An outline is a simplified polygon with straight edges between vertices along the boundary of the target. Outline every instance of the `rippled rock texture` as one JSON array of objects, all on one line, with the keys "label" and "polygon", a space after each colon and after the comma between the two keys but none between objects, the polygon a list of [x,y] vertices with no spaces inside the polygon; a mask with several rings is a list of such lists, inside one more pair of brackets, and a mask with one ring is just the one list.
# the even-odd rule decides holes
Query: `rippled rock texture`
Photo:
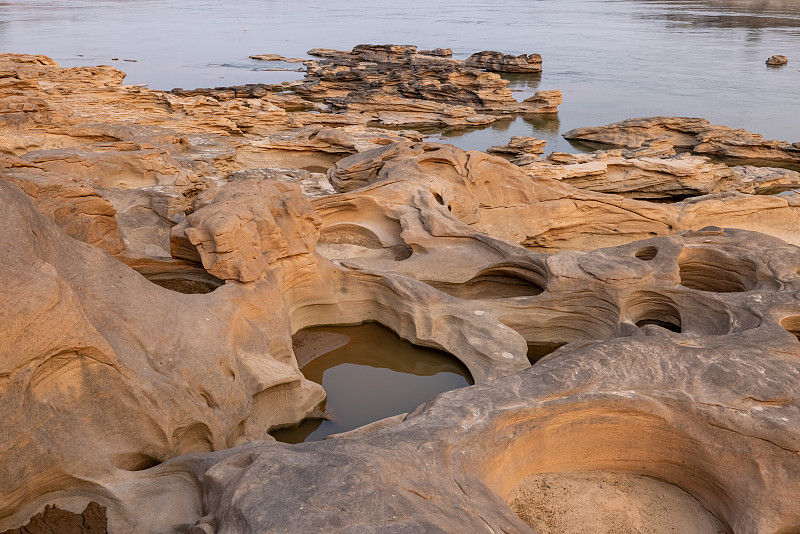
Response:
[{"label": "rippled rock texture", "polygon": [[[580,134],[624,147],[587,154],[551,154],[534,138],[517,138],[491,150],[509,159],[428,142],[415,130],[385,130],[364,124],[389,110],[360,89],[373,82],[394,102],[418,101],[443,117],[441,105],[464,107],[466,116],[497,111],[507,104],[496,75],[451,62],[448,50],[417,51],[415,47],[362,45],[349,52],[318,49],[307,79],[294,88],[261,86],[163,92],[122,85],[123,73],[110,67],[63,69],[44,56],[0,55],[0,200],[3,297],[0,301],[0,445],[0,531],[62,521],[90,533],[107,522],[109,532],[267,533],[534,532],[533,528],[569,529],[569,522],[537,522],[554,498],[547,483],[558,484],[558,502],[579,503],[600,522],[572,518],[580,527],[634,529],[652,502],[664,503],[664,513],[701,532],[790,533],[800,529],[800,381],[800,204],[793,170],[728,166],[675,150],[793,160],[798,147],[689,118],[636,119]],[[448,352],[465,364],[477,385],[438,396],[415,410],[317,443],[275,443],[269,434],[318,413],[326,393],[300,373],[291,335],[310,326],[380,322],[408,341]],[[459,78],[436,98],[429,84],[439,76]],[[319,98],[348,110],[334,114]]]}]

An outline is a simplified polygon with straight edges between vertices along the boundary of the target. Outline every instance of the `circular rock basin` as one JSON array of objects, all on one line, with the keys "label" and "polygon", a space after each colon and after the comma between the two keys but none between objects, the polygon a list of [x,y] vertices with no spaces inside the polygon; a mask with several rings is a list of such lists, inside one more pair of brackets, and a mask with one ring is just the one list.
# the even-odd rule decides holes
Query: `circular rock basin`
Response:
[{"label": "circular rock basin", "polygon": [[294,349],[302,372],[306,378],[322,385],[328,396],[325,407],[325,415],[331,419],[308,419],[296,427],[278,430],[272,433],[277,440],[289,443],[320,440],[331,434],[345,432],[375,421],[412,410],[440,393],[472,384],[472,378],[466,367],[452,355],[438,350],[417,346],[403,340],[391,330],[376,323],[367,323],[359,326],[337,327],[319,327],[302,330],[294,336]]}]

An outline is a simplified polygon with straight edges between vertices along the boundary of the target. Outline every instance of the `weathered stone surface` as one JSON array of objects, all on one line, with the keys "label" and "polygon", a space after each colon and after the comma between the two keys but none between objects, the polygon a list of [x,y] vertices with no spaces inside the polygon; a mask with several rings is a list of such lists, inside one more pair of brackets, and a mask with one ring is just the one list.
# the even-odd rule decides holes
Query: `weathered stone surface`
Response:
[{"label": "weathered stone surface", "polygon": [[300,63],[308,61],[300,58],[287,58],[281,55],[277,54],[258,54],[249,56],[250,59],[265,61],[279,61],[291,63]]},{"label": "weathered stone surface", "polygon": [[[0,528],[19,526],[38,511],[46,495],[80,496],[99,479],[119,472],[140,470],[178,454],[229,447],[242,440],[266,437],[271,428],[295,422],[325,398],[320,386],[304,380],[292,358],[287,318],[283,311],[280,282],[273,279],[250,288],[227,285],[208,295],[183,295],[160,288],[106,254],[70,238],[35,209],[30,198],[14,185],[0,180],[0,201],[5,220],[0,238],[3,259],[0,270],[5,289],[0,305],[4,336],[0,340],[2,440],[3,450],[16,451],[0,459]],[[10,526],[8,517],[18,513],[19,522]],[[284,344],[272,337],[286,331]],[[265,414],[258,411],[263,405],[271,406]]]},{"label": "weathered stone surface", "polygon": [[[374,206],[391,206],[403,210],[414,205],[420,195],[435,199],[431,215],[412,208],[407,216],[417,220],[435,216],[444,225],[452,225],[454,219],[497,238],[538,250],[551,251],[570,249],[588,250],[710,225],[751,229],[799,244],[796,228],[800,227],[800,210],[797,193],[780,196],[750,196],[729,192],[699,197],[672,204],[657,204],[575,189],[547,176],[530,175],[505,160],[475,151],[465,152],[452,146],[429,143],[408,145],[398,143],[340,160],[328,173],[331,184],[344,194],[315,200],[314,205],[323,217],[323,236],[328,217],[338,222],[344,215],[341,201],[345,199],[350,221],[357,219],[371,227],[385,226],[386,209],[376,210]],[[403,222],[403,236],[409,235],[411,223],[398,215]],[[434,222],[424,221],[423,225],[430,228]]]},{"label": "weathered stone surface", "polygon": [[781,55],[773,55],[766,60],[766,64],[770,66],[783,66],[788,64],[788,57]]},{"label": "weathered stone surface", "polygon": [[221,279],[250,282],[264,276],[272,263],[286,257],[312,254],[316,242],[319,220],[315,212],[302,199],[302,194],[298,186],[281,182],[270,182],[244,179],[220,189],[209,190],[199,195],[195,202],[195,211],[186,218],[186,222],[175,227],[173,231],[174,238],[179,241],[184,235],[197,250],[205,268],[209,273]]},{"label": "weathered stone surface", "polygon": [[730,166],[712,163],[706,157],[683,154],[666,157],[624,157],[621,153],[630,151],[611,150],[585,154],[573,155],[554,153],[545,160],[529,160],[517,158],[510,160],[517,165],[522,164],[522,169],[532,177],[554,178],[577,188],[606,193],[620,194],[628,198],[644,199],[681,200],[690,197],[733,191],[751,194],[773,194],[800,188],[800,173],[787,169],[747,166]]},{"label": "weathered stone surface", "polygon": [[542,71],[542,60],[541,55],[537,54],[506,55],[501,52],[491,51],[483,51],[471,55],[466,61],[466,65],[470,67],[479,68],[494,72],[527,73],[537,73]]},{"label": "weathered stone surface", "polygon": [[795,162],[800,161],[800,144],[781,141],[766,140],[760,135],[740,129],[732,129],[725,126],[713,125],[704,119],[681,117],[653,117],[631,119],[599,127],[578,128],[562,134],[566,139],[597,142],[609,145],[630,148],[637,148],[649,141],[665,137],[670,139],[675,147],[689,149],[698,154],[709,154],[726,157],[775,161]]},{"label": "weathered stone surface", "polygon": [[561,91],[542,91],[520,103],[515,100],[506,86],[508,82],[497,75],[473,68],[465,62],[417,52],[415,46],[381,45],[357,45],[352,51],[312,50],[309,54],[329,58],[314,64],[308,64],[307,82],[296,88],[297,93],[310,99],[326,99],[336,111],[366,114],[373,120],[388,124],[478,124],[491,122],[497,118],[483,113],[556,113],[561,100]]},{"label": "weathered stone surface", "polygon": [[451,57],[453,53],[452,49],[448,48],[436,48],[431,50],[418,50],[418,54],[423,55],[443,57]]},{"label": "weathered stone surface", "polygon": [[39,165],[32,164],[18,159],[8,157],[0,160],[0,181],[7,181],[15,184],[33,198],[39,211],[53,220],[69,236],[97,247],[111,254],[118,254],[125,248],[116,218],[116,211],[112,204],[100,196],[91,186],[81,179],[55,172],[49,172]]},{"label": "weathered stone surface", "polygon": [[75,513],[52,506],[46,506],[42,512],[31,518],[28,524],[18,529],[7,530],[2,534],[107,534],[107,521],[104,508],[99,506],[96,502],[90,502],[82,513]]},{"label": "weathered stone surface", "polygon": [[[800,506],[790,491],[800,476],[797,368],[798,338],[789,331],[800,326],[794,310],[799,249],[756,233],[711,228],[587,253],[567,252],[541,260],[527,252],[527,264],[545,266],[547,292],[524,299],[480,301],[481,320],[496,339],[521,336],[528,342],[551,339],[570,343],[526,370],[484,384],[443,394],[410,414],[365,432],[298,446],[261,442],[221,452],[180,457],[142,473],[121,475],[104,483],[100,504],[108,507],[110,524],[122,531],[165,530],[187,523],[198,532],[486,532],[532,532],[505,504],[528,477],[543,474],[605,472],[648,476],[673,485],[694,497],[730,531],[747,533],[791,531],[800,521]],[[152,506],[163,511],[158,515],[140,514]],[[445,247],[430,254],[450,255]]]},{"label": "weathered stone surface", "polygon": [[512,136],[507,144],[489,147],[487,153],[509,157],[511,162],[517,165],[524,165],[541,160],[540,155],[544,153],[546,141],[540,140],[534,137],[518,136]]}]

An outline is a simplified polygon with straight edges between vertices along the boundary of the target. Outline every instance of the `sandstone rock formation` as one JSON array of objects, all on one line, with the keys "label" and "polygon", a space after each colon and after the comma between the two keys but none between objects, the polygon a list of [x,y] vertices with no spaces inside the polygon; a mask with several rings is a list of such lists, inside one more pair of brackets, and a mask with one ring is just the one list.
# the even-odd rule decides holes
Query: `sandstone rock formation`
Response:
[{"label": "sandstone rock formation", "polygon": [[624,157],[620,149],[575,155],[558,153],[550,154],[546,160],[534,160],[518,157],[510,161],[521,166],[526,173],[535,178],[546,177],[556,179],[575,187],[598,192],[619,194],[629,198],[652,200],[670,200],[675,201],[702,195],[735,191],[751,194],[775,194],[800,188],[800,173],[789,169],[749,166],[730,166],[719,163],[711,163],[708,158],[685,153],[666,157]]},{"label": "sandstone rock formation", "polygon": [[[466,67],[446,50],[417,51],[415,47],[360,45],[349,52],[314,50],[308,78],[300,83],[164,92],[122,85],[123,73],[110,67],[63,69],[45,56],[0,55],[0,200],[3,297],[0,301],[0,446],[0,531],[61,520],[89,532],[107,521],[109,532],[265,533],[532,532],[532,516],[546,505],[533,491],[545,481],[563,482],[564,502],[576,502],[566,487],[585,488],[599,499],[581,501],[588,510],[609,519],[607,483],[645,489],[670,517],[695,515],[698,532],[789,533],[800,529],[800,507],[794,490],[800,483],[800,366],[800,199],[798,174],[791,170],[717,164],[700,153],[794,162],[799,147],[688,118],[639,119],[579,132],[579,137],[625,147],[586,154],[549,154],[535,138],[515,138],[491,151],[511,159],[424,141],[419,132],[368,127],[366,121],[449,123],[524,111],[525,103],[512,104],[498,75]],[[477,385],[438,396],[417,409],[317,443],[275,443],[269,433],[318,414],[326,393],[300,373],[291,335],[310,326],[379,321],[410,342],[446,351],[465,364]],[[627,514],[645,501],[611,501]],[[636,524],[630,513],[618,525],[621,531]]]},{"label": "sandstone rock formation", "polygon": [[782,141],[764,140],[762,136],[740,129],[732,129],[725,126],[712,125],[704,119],[681,117],[653,117],[632,119],[599,127],[578,128],[562,134],[566,139],[601,143],[607,145],[630,148],[637,148],[650,141],[664,137],[669,138],[675,148],[688,149],[695,153],[737,158],[787,162],[800,162],[800,143],[790,143]]},{"label": "sandstone rock formation", "polygon": [[[314,200],[314,206],[323,217],[323,237],[328,219],[339,221],[348,214],[374,232],[379,228],[387,228],[386,209],[378,211],[368,206],[396,206],[396,210],[416,213],[420,186],[430,191],[426,200],[441,216],[442,224],[449,226],[460,222],[498,238],[534,249],[552,252],[565,249],[587,250],[709,225],[738,227],[766,233],[799,245],[797,230],[800,224],[800,194],[793,193],[782,196],[751,196],[728,192],[694,198],[672,204],[656,204],[575,189],[547,176],[532,176],[508,162],[477,151],[465,152],[448,145],[399,143],[341,159],[329,172],[330,182],[342,195]],[[399,228],[390,233],[406,236],[408,219],[397,215]],[[425,222],[424,226],[432,228],[433,222]],[[416,245],[405,241],[413,250]],[[348,201],[343,209],[342,198]],[[421,212],[423,220],[428,210]]]},{"label": "sandstone rock formation", "polygon": [[508,82],[497,75],[480,70],[468,62],[444,58],[443,52],[432,55],[417,52],[415,46],[381,45],[358,45],[348,52],[325,49],[310,49],[309,54],[329,59],[308,66],[307,81],[295,89],[298,94],[310,99],[325,100],[341,113],[349,112],[366,115],[369,120],[391,125],[404,124],[482,124],[494,121],[496,117],[485,113],[555,113],[561,101],[560,91],[540,91],[521,103],[516,101],[507,87]]},{"label": "sandstone rock formation", "polygon": [[[520,335],[527,341],[559,340],[570,344],[523,371],[485,384],[447,393],[384,428],[297,447],[280,444],[255,444],[213,454],[185,456],[140,473],[121,476],[107,483],[103,492],[123,498],[101,500],[113,528],[124,531],[166,530],[182,522],[198,532],[390,532],[397,526],[415,532],[531,531],[503,504],[520,484],[538,473],[600,471],[646,475],[674,485],[693,496],[731,532],[788,532],[800,523],[800,509],[791,491],[800,475],[795,374],[798,345],[795,301],[799,249],[753,233],[712,228],[588,253],[568,252],[546,259],[547,292],[531,297],[470,302],[484,312],[479,321],[499,325],[485,331],[496,340]],[[140,509],[157,506],[163,514],[143,517]],[[536,255],[528,254],[529,266],[538,264]]]}]

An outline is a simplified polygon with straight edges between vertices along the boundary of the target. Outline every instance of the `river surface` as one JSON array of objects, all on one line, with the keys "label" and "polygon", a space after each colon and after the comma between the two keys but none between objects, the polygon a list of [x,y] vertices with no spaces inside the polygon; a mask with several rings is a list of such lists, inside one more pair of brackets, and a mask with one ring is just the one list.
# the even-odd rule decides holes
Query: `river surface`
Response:
[{"label": "river surface", "polygon": [[[259,70],[269,66],[249,59],[250,54],[273,53],[302,58],[311,47],[348,49],[359,43],[416,44],[423,48],[450,47],[458,59],[485,49],[515,54],[536,52],[544,55],[544,73],[540,76],[515,76],[511,87],[521,99],[538,89],[562,89],[565,98],[557,118],[529,121],[519,118],[479,129],[435,132],[436,136],[463,147],[480,149],[507,142],[510,135],[535,135],[548,141],[548,150],[573,150],[559,134],[574,127],[596,125],[642,116],[669,115],[705,117],[715,123],[748,129],[773,139],[800,141],[800,0],[496,0],[489,2],[469,0],[422,1],[350,0],[346,2],[270,0],[211,1],[207,0],[34,0],[23,2],[0,2],[0,51],[47,54],[64,66],[112,64],[128,73],[127,84],[147,84],[154,89],[186,88],[273,82],[300,78],[300,72]],[[786,54],[791,60],[787,67],[767,68],[764,60],[774,54]]]}]

